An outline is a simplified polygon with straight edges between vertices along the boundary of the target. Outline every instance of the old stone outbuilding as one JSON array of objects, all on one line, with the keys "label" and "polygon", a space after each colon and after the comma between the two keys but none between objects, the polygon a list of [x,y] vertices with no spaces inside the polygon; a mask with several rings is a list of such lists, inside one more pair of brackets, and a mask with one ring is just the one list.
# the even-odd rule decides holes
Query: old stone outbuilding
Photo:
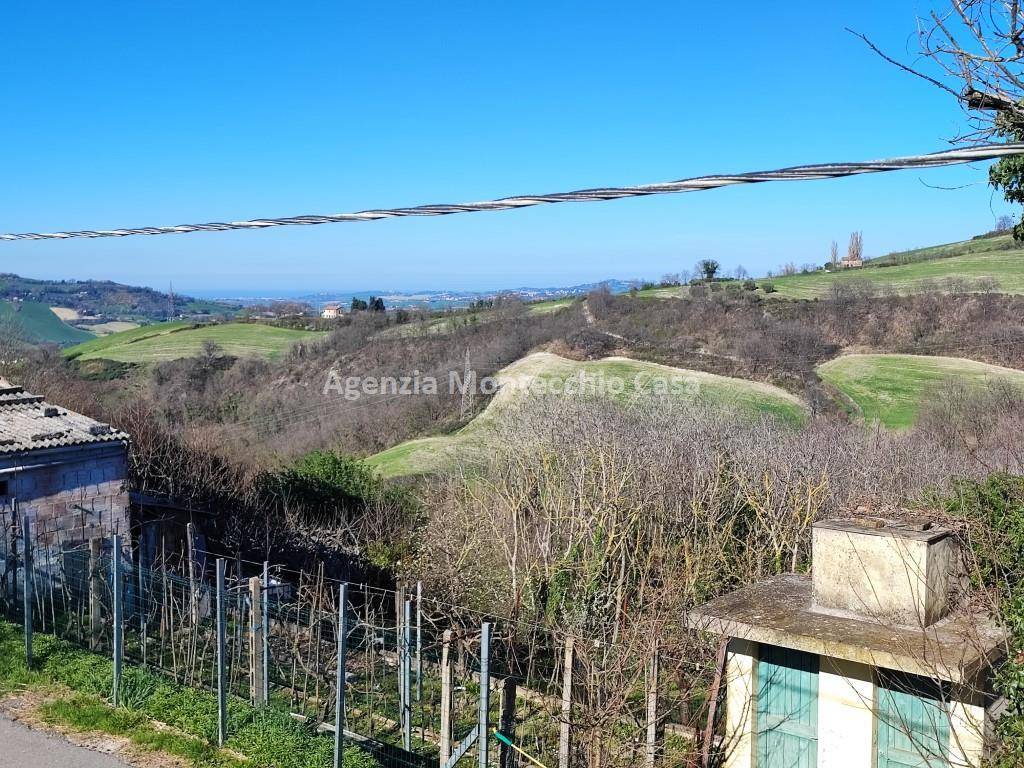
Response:
[{"label": "old stone outbuilding", "polygon": [[[128,452],[128,435],[85,416],[47,402],[41,397],[0,379],[0,506],[5,534],[17,527],[20,520],[27,517],[39,542],[55,547],[129,531],[129,502],[127,490]],[[9,536],[5,535],[0,551],[8,545]]]}]

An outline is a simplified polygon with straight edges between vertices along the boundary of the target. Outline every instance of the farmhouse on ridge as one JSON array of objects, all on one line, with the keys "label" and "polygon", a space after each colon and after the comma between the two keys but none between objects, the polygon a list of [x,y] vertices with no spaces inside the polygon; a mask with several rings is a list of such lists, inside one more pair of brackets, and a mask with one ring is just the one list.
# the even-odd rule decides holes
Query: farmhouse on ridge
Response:
[{"label": "farmhouse on ridge", "polygon": [[129,499],[127,488],[129,435],[85,416],[46,402],[42,396],[32,394],[0,377],[0,531],[4,532],[0,553],[5,553],[12,524],[17,528],[23,519],[28,520],[37,539],[54,548],[116,533],[127,534],[129,525]]},{"label": "farmhouse on ridge", "polygon": [[983,765],[995,718],[1003,703],[990,690],[990,668],[1001,657],[1006,637],[986,618],[956,604],[958,549],[951,532],[924,522],[857,517],[815,523],[812,533],[813,574],[784,574],[706,603],[687,619],[691,628],[724,636],[727,640],[724,671],[725,707],[722,749],[725,768],[976,768]]},{"label": "farmhouse on ridge", "polygon": [[322,319],[336,319],[340,317],[343,312],[342,305],[339,303],[328,303],[323,306],[321,314]]}]

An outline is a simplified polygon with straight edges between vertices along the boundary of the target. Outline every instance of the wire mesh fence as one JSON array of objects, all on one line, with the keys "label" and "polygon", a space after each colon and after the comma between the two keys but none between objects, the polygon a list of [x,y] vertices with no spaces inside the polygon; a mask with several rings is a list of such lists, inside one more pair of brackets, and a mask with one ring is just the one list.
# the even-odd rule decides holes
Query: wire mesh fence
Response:
[{"label": "wire mesh fence", "polygon": [[562,635],[544,627],[485,616],[426,597],[418,587],[391,591],[363,583],[344,585],[345,633],[340,633],[342,584],[327,577],[322,566],[312,572],[298,572],[268,563],[221,557],[200,547],[191,530],[180,547],[133,545],[128,536],[88,537],[57,531],[34,531],[14,514],[4,514],[1,529],[3,563],[0,602],[4,615],[34,631],[50,633],[77,646],[162,674],[179,683],[283,711],[329,732],[340,722],[344,737],[361,744],[388,766],[442,766],[475,760],[479,766],[675,766],[708,765],[715,756],[701,753],[714,667],[623,644],[607,644]]}]

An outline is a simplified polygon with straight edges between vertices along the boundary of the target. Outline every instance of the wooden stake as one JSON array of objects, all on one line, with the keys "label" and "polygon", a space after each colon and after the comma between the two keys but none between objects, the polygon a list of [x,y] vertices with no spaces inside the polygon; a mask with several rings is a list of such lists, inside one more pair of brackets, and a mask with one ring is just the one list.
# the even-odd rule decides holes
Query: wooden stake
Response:
[{"label": "wooden stake", "polygon": [[89,542],[89,605],[90,627],[89,645],[90,650],[97,651],[101,648],[102,626],[102,597],[103,583],[100,571],[100,560],[102,548],[102,541],[98,538],[91,538]]},{"label": "wooden stake", "polygon": [[[514,742],[516,725],[515,720],[517,693],[517,684],[512,678],[505,678],[502,683],[500,706],[499,725],[499,731]],[[516,754],[510,746],[501,741],[500,756],[500,768],[516,768]]]},{"label": "wooden stake", "polygon": [[564,651],[563,668],[563,677],[559,747],[559,768],[569,768],[571,759],[572,739],[571,725],[572,713],[573,673],[575,654],[575,639],[571,636],[566,638]]},{"label": "wooden stake", "polygon": [[721,684],[724,673],[727,658],[728,640],[724,639],[721,644],[718,651],[716,662],[716,673],[709,694],[709,703],[707,723],[704,735],[701,764],[705,768],[710,768],[718,701]]},{"label": "wooden stake", "polygon": [[451,756],[453,689],[453,672],[451,658],[452,630],[444,630],[443,637],[441,668],[441,704],[440,765],[444,766]]},{"label": "wooden stake", "polygon": [[26,662],[27,667],[31,668],[33,661],[33,607],[34,589],[33,566],[33,544],[31,536],[31,524],[27,515],[22,519],[23,557],[23,604],[24,642]]},{"label": "wooden stake", "polygon": [[121,539],[118,534],[114,534],[113,541],[112,561],[113,579],[113,686],[112,704],[116,709],[119,705],[123,654],[123,607],[122,603],[123,591],[123,585],[121,559]]},{"label": "wooden stake", "polygon": [[646,745],[646,768],[655,768],[659,753],[659,725],[658,706],[659,684],[659,653],[657,649],[652,654],[649,664],[647,687],[647,722]]}]

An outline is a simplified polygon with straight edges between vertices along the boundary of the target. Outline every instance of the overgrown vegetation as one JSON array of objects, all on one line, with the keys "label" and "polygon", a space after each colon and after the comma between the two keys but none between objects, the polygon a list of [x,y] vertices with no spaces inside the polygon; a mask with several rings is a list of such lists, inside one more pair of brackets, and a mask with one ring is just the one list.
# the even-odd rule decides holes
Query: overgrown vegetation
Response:
[{"label": "overgrown vegetation", "polygon": [[[227,747],[245,759],[241,760],[217,748],[217,703],[214,694],[182,686],[154,673],[130,667],[123,672],[121,706],[116,710],[106,703],[114,684],[111,660],[76,649],[48,635],[37,635],[34,643],[35,666],[30,670],[25,667],[19,627],[0,621],[0,694],[27,687],[46,690],[55,684],[73,692],[70,697],[62,694],[41,706],[40,714],[46,721],[84,731],[95,731],[128,737],[140,749],[166,752],[185,759],[193,766],[233,768],[246,765],[280,768],[325,768],[332,763],[333,741],[274,709],[256,709],[237,699],[228,700],[229,736]],[[349,743],[343,764],[348,768],[377,768],[379,764],[372,756]],[[156,727],[153,722],[164,724],[170,728]]]},{"label": "overgrown vegetation", "polygon": [[989,607],[1007,633],[1004,661],[996,669],[994,684],[996,692],[1006,698],[1006,711],[996,722],[999,739],[991,764],[997,768],[1017,768],[1024,753],[1024,477],[1000,473],[981,480],[963,480],[956,482],[951,494],[943,501],[948,520],[958,527],[967,557],[967,573],[980,601]]}]

